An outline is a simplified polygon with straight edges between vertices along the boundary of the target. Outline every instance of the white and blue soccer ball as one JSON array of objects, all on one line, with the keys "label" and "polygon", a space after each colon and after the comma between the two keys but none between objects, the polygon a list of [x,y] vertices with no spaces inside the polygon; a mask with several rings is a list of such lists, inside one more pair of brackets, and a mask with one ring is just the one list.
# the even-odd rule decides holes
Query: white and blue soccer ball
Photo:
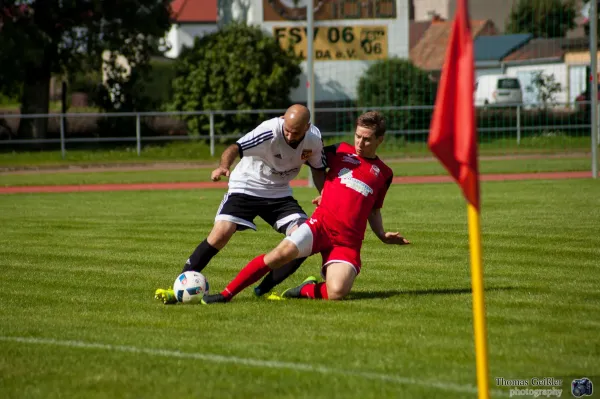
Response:
[{"label": "white and blue soccer ball", "polygon": [[200,303],[203,296],[209,292],[209,285],[207,280],[203,274],[192,271],[186,271],[177,277],[173,285],[175,296],[178,302],[186,304],[191,304]]}]

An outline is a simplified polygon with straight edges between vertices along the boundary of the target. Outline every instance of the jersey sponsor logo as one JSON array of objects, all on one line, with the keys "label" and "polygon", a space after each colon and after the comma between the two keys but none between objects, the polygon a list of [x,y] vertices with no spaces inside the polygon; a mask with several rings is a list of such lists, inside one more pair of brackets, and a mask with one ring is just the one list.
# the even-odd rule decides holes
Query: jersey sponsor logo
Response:
[{"label": "jersey sponsor logo", "polygon": [[380,170],[378,166],[372,164],[370,172],[376,176],[377,177],[379,176]]},{"label": "jersey sponsor logo", "polygon": [[285,178],[291,175],[295,175],[299,172],[299,168],[295,168],[288,170],[283,171],[279,171],[270,167],[266,165],[264,165],[262,169],[262,173],[266,176],[272,176],[274,175],[279,177],[280,178]]},{"label": "jersey sponsor logo", "polygon": [[313,218],[310,218],[308,222],[312,225],[313,225],[318,222],[318,220]]},{"label": "jersey sponsor logo", "polygon": [[368,195],[373,193],[373,189],[365,183],[360,180],[352,176],[352,171],[346,168],[340,170],[338,176],[340,177],[341,183],[363,195],[367,197]]},{"label": "jersey sponsor logo", "polygon": [[359,159],[357,159],[355,154],[346,154],[348,155],[344,155],[342,161],[345,162],[350,163],[355,165],[359,165],[361,163]]},{"label": "jersey sponsor logo", "polygon": [[301,160],[306,161],[308,159],[309,159],[312,154],[312,150],[308,149],[306,150],[302,150],[301,159]]}]

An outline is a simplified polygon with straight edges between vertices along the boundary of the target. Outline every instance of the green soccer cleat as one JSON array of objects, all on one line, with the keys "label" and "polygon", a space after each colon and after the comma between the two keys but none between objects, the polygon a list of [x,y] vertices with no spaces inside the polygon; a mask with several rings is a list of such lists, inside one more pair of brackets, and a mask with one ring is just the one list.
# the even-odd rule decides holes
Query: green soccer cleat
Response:
[{"label": "green soccer cleat", "polygon": [[175,304],[177,303],[177,299],[176,297],[173,289],[157,289],[155,292],[155,296],[153,297],[157,300],[161,300],[165,305],[171,304]]},{"label": "green soccer cleat", "polygon": [[264,296],[265,299],[271,301],[279,301],[284,300],[286,299],[281,296],[276,293],[278,292],[272,291],[271,292],[265,295]]},{"label": "green soccer cleat", "polygon": [[262,298],[268,300],[283,300],[280,295],[278,295],[276,291],[273,290],[269,292],[264,293],[259,290],[257,286],[254,289],[254,295],[258,298]]},{"label": "green soccer cleat", "polygon": [[301,284],[295,287],[285,290],[281,295],[282,299],[291,298],[300,298],[302,297],[300,293],[302,288],[307,285],[310,284],[316,284],[317,282],[317,278],[313,276],[310,276],[304,280]]}]

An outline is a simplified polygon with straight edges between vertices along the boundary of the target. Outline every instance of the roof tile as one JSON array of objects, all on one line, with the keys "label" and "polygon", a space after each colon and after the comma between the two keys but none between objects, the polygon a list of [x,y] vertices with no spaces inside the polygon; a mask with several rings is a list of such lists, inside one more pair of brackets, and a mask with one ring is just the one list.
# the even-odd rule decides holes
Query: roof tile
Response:
[{"label": "roof tile", "polygon": [[216,23],[217,19],[217,0],[173,0],[171,4],[172,12],[172,18],[175,22],[184,23],[204,23],[211,22]]},{"label": "roof tile", "polygon": [[[447,47],[450,36],[453,21],[434,21],[430,26],[425,33],[422,38],[410,51],[410,58],[415,65],[422,69],[432,71],[441,70],[443,66]],[[471,30],[474,38],[481,35],[492,35],[497,34],[497,30],[491,20],[471,20]]]}]

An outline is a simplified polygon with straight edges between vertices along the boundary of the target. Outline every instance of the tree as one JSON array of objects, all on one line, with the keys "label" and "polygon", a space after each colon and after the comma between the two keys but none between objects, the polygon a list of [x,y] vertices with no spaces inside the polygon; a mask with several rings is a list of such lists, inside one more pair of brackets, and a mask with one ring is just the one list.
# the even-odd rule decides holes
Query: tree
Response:
[{"label": "tree", "polygon": [[[106,50],[112,56],[103,63],[110,79],[109,85],[122,87],[135,86],[127,83],[132,79],[121,71],[115,55],[119,54],[126,59],[136,77],[145,74],[149,61],[149,57],[161,43],[170,25],[170,0],[4,0],[0,9],[0,91],[14,90],[16,86],[21,87],[21,114],[48,113],[50,77],[54,74],[69,75],[87,65],[99,70],[102,66],[102,56]],[[24,137],[45,138],[48,120],[42,119],[22,119],[18,134]]]},{"label": "tree", "polygon": [[551,105],[557,104],[555,98],[556,94],[562,91],[562,87],[560,83],[556,81],[554,74],[544,74],[541,70],[533,73],[531,84],[526,89],[527,91],[536,95],[538,103],[541,105],[542,109],[546,110]]},{"label": "tree", "polygon": [[[413,65],[411,61],[397,58],[379,61],[371,65],[359,79],[358,90],[358,107],[414,106],[429,106],[434,104],[436,93],[436,85],[432,80],[428,73]],[[391,111],[385,111],[389,130],[428,129],[431,116],[431,109],[425,108],[416,108],[411,110]]]},{"label": "tree", "polygon": [[[181,55],[176,61],[176,77],[173,82],[173,100],[170,109],[180,111],[229,110],[273,109],[287,107],[290,103],[289,96],[291,89],[299,85],[300,64],[301,60],[290,51],[282,49],[274,37],[263,32],[260,28],[238,23],[231,23],[218,32],[195,39],[194,47],[184,49]],[[239,113],[218,118],[215,122],[215,128],[221,132],[231,134],[243,132],[265,116]],[[209,119],[205,116],[187,118],[190,131],[200,132],[209,130]]]},{"label": "tree", "polygon": [[505,27],[506,33],[531,33],[535,37],[549,38],[564,37],[567,31],[575,27],[576,8],[573,0],[518,0],[513,6]]}]

